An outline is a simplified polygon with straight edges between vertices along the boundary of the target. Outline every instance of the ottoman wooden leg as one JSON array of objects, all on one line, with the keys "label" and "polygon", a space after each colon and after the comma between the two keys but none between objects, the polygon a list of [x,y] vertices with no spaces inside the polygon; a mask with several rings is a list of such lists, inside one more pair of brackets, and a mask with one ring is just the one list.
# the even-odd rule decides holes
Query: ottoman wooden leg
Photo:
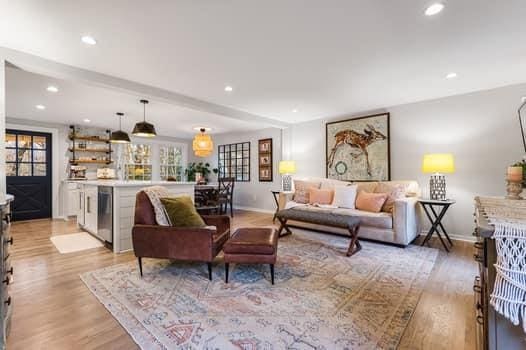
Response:
[{"label": "ottoman wooden leg", "polygon": [[209,280],[212,281],[212,263],[210,262],[207,263],[208,268],[208,272]]},{"label": "ottoman wooden leg", "polygon": [[270,264],[271,278],[271,282],[273,286],[274,284],[274,264]]},{"label": "ottoman wooden leg", "polygon": [[229,263],[225,263],[225,283],[228,283],[229,277]]},{"label": "ottoman wooden leg", "polygon": [[361,245],[358,239],[358,236],[359,226],[355,226],[354,228],[350,229],[349,230],[351,237],[351,241],[346,255],[349,257],[353,255],[362,249]]}]

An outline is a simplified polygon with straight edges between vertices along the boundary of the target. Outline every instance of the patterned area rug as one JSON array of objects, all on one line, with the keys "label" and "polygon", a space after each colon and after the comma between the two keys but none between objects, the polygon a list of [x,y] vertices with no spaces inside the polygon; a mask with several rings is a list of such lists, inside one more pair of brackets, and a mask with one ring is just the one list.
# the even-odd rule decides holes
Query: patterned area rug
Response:
[{"label": "patterned area rug", "polygon": [[82,280],[129,333],[142,349],[244,349],[395,349],[418,301],[438,253],[435,249],[413,246],[404,249],[380,244],[364,242],[362,251],[350,258],[345,256],[349,239],[328,235],[295,231],[293,235],[281,239],[279,243],[275,286],[270,285],[269,265],[245,265],[231,266],[231,279],[228,285],[224,283],[224,267],[221,257],[217,259],[212,283],[208,281],[206,264],[173,262],[147,259],[144,268],[144,277],[140,280],[136,263],[120,264],[81,275]]}]

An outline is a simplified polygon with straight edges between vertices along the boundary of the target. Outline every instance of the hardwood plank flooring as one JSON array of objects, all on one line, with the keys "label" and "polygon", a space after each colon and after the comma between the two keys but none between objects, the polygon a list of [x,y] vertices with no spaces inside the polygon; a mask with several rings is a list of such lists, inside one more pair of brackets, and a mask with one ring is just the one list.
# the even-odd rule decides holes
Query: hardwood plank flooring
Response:
[{"label": "hardwood plank flooring", "polygon": [[[85,286],[79,277],[81,273],[111,265],[134,260],[133,253],[114,254],[103,247],[75,253],[60,254],[50,241],[49,236],[79,232],[74,221],[50,220],[37,220],[13,223],[11,230],[14,240],[11,253],[14,270],[14,282],[11,288],[14,304],[12,326],[8,341],[8,349],[138,349],[129,335]],[[476,265],[472,258],[471,243],[455,241],[455,246],[448,255],[442,249],[417,307],[401,340],[399,349],[440,349],[471,350],[475,348],[475,329],[472,284],[476,271]],[[259,225],[270,226],[272,215],[245,211],[236,211],[232,227]],[[432,241],[431,245],[440,248],[439,242]]]}]

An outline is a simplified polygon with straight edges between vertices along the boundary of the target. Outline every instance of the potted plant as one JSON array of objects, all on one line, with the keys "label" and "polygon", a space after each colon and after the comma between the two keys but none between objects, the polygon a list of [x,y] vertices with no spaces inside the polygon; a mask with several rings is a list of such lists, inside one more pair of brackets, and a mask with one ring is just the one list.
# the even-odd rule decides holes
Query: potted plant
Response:
[{"label": "potted plant", "polygon": [[212,173],[217,174],[219,169],[215,168],[211,169],[210,163],[205,163],[201,162],[197,163],[193,162],[189,163],[187,168],[185,171],[188,181],[195,181],[206,184],[208,181],[208,176]]}]

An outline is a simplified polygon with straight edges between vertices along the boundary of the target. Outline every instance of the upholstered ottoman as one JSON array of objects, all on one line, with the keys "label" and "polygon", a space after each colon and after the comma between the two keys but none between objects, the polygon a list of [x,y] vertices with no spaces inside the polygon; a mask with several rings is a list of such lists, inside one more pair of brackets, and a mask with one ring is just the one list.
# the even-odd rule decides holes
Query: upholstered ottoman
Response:
[{"label": "upholstered ottoman", "polygon": [[229,267],[229,263],[242,263],[269,264],[271,273],[271,283],[274,284],[274,267],[277,257],[278,235],[276,230],[272,228],[238,228],[231,236],[229,240],[225,243],[223,247],[225,266],[225,282],[228,283]]}]

